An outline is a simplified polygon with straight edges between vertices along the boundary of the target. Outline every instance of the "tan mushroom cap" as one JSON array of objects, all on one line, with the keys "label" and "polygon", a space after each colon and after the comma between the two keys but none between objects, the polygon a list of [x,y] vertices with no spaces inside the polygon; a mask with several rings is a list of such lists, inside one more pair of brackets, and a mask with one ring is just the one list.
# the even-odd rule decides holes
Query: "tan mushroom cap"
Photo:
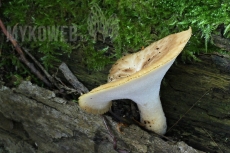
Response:
[{"label": "tan mushroom cap", "polygon": [[[118,60],[112,67],[110,71],[110,73],[108,77],[108,82],[114,81],[119,79],[128,77],[131,75],[133,76],[129,77],[132,78],[140,77],[147,74],[151,71],[162,66],[178,56],[183,49],[185,45],[189,39],[192,31],[190,27],[187,31],[179,32],[181,33],[172,34],[158,41],[153,43],[144,49],[136,53],[127,55]],[[121,84],[127,81],[123,80],[122,80]],[[129,80],[130,79],[128,78],[125,80]]]},{"label": "tan mushroom cap", "polygon": [[93,97],[97,97],[97,94],[106,92],[110,91],[114,91],[114,88],[125,86],[126,84],[130,85],[130,81],[131,82],[144,76],[150,74],[150,72],[154,71],[161,68],[166,64],[175,59],[180,53],[190,38],[192,33],[191,26],[188,30],[180,32],[181,33],[172,34],[168,36],[163,38],[158,41],[151,44],[143,50],[136,53],[125,56],[118,60],[112,67],[109,74],[108,79],[108,83],[100,86],[92,90],[88,93],[83,95],[79,98],[79,104],[81,108],[90,113],[97,114],[102,114],[108,111],[112,105],[111,102],[102,105],[95,103],[96,104],[86,103]]}]

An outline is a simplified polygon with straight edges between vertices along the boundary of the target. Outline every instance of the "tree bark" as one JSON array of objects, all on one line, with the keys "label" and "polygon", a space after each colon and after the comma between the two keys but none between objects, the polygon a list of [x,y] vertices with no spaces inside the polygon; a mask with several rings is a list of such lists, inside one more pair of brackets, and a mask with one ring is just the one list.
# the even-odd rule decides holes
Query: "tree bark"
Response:
[{"label": "tree bark", "polygon": [[212,34],[212,38],[211,36],[213,44],[218,47],[224,50],[229,51],[230,51],[230,39],[222,37],[223,36],[217,35]]},{"label": "tree bark", "polygon": [[190,64],[178,64],[173,66],[168,72],[165,78],[166,85],[162,85],[161,92],[161,97],[165,113],[168,120],[168,127],[170,127],[180,119],[180,122],[169,131],[168,130],[167,135],[174,136],[186,142],[194,147],[207,152],[230,152],[230,129],[230,75],[230,60],[223,57],[213,55],[211,56],[202,56],[201,59],[203,61]]},{"label": "tree bark", "polygon": [[[0,85],[0,152],[7,153],[21,152],[24,153],[78,153],[82,152],[93,153],[113,153],[118,152],[113,149],[113,143],[108,131],[104,126],[102,118],[98,115],[87,114],[81,110],[76,102],[66,100],[56,97],[52,91],[33,85],[29,82],[23,82],[17,89],[10,89],[4,86]],[[170,153],[186,152],[195,153],[199,152],[182,142],[164,141],[152,134],[142,130],[138,127],[133,125],[124,129],[123,133],[118,132],[116,129],[116,123],[112,121],[110,117],[107,117],[108,124],[117,140],[117,145],[119,150],[124,152],[141,153],[152,153],[157,152],[165,153],[172,152]]]}]

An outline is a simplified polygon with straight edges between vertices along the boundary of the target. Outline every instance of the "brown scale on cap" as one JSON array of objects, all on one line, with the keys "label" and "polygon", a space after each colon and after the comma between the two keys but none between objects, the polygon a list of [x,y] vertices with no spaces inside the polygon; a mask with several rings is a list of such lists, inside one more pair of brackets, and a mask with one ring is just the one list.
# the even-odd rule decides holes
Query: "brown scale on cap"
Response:
[{"label": "brown scale on cap", "polygon": [[[124,56],[115,63],[112,67],[110,71],[110,73],[108,77],[108,82],[110,82],[123,78],[127,77],[143,69],[144,68],[149,66],[159,61],[167,55],[170,48],[175,48],[175,45],[178,45],[171,39],[178,39],[174,37],[174,38],[169,37],[167,41],[168,42],[173,42],[165,46],[162,40],[159,41],[150,45],[140,52],[135,53],[127,55]],[[145,53],[145,54],[143,53],[144,51]]]}]

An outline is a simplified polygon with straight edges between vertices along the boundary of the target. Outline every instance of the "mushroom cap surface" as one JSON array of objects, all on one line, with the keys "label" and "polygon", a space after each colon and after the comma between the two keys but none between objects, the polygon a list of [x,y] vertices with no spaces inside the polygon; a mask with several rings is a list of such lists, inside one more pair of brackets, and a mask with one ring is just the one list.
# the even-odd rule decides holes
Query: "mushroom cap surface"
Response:
[{"label": "mushroom cap surface", "polygon": [[132,54],[127,55],[121,58],[114,64],[110,70],[110,73],[108,77],[108,82],[110,82],[123,78],[125,78],[135,73],[135,76],[131,76],[134,77],[140,77],[147,74],[151,71],[162,66],[177,57],[183,49],[190,37],[192,32],[191,27],[187,30],[179,33],[173,34],[170,35],[158,41],[151,44],[143,50],[140,51]]},{"label": "mushroom cap surface", "polygon": [[79,104],[82,109],[89,113],[98,114],[102,114],[108,111],[112,105],[111,100],[120,99],[132,99],[128,96],[124,96],[124,91],[127,95],[130,92],[127,90],[135,90],[132,86],[137,83],[141,80],[147,78],[146,76],[153,74],[154,71],[158,72],[162,68],[169,63],[172,63],[175,59],[180,53],[183,49],[190,38],[192,33],[191,27],[188,30],[173,34],[163,38],[151,44],[143,50],[123,57],[116,62],[112,67],[109,74],[108,79],[108,83],[100,86],[83,95],[79,97]]}]

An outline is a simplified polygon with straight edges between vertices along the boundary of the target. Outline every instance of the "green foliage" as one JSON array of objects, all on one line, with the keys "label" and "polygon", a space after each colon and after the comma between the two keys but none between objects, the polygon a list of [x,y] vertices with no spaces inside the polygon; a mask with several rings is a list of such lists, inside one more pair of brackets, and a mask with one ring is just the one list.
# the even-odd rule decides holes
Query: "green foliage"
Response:
[{"label": "green foliage", "polygon": [[[211,34],[219,32],[218,27],[221,25],[225,25],[224,36],[230,39],[230,9],[228,0],[211,0],[201,1],[197,0],[193,1],[181,0],[157,0],[153,1],[141,0],[117,1],[111,0],[93,0],[90,2],[83,0],[72,0],[68,1],[60,0],[53,0],[49,1],[43,0],[12,0],[3,3],[3,14],[5,18],[6,24],[12,27],[16,25],[21,26],[73,26],[77,28],[77,35],[79,38],[77,44],[84,54],[82,62],[87,65],[89,69],[96,70],[100,70],[110,62],[112,58],[120,58],[122,54],[139,51],[142,46],[147,46],[152,42],[170,34],[184,30],[191,26],[193,31],[193,35],[183,52],[182,59],[197,59],[195,55],[212,51],[211,44]],[[51,32],[47,35],[52,36],[55,32],[61,39],[54,41],[45,40],[39,41],[32,41],[25,37],[23,42],[21,37],[17,39],[21,46],[25,46],[31,50],[35,50],[44,56],[40,59],[47,69],[52,66],[50,61],[58,61],[60,55],[66,54],[70,54],[74,47],[73,43],[65,40],[65,36],[60,28],[55,31]],[[109,47],[104,46],[105,49],[96,49],[97,43],[102,42],[110,43]]]},{"label": "green foliage", "polygon": [[97,36],[99,32],[101,34],[103,38],[103,42],[105,42],[105,39],[109,37],[112,40],[116,39],[116,38],[119,33],[119,21],[116,16],[117,15],[112,15],[108,18],[107,19],[104,13],[98,5],[99,4],[93,3],[91,5],[91,10],[87,20],[88,28],[89,35],[93,37],[95,42],[96,40],[97,42]]},{"label": "green foliage", "polygon": [[[78,3],[71,1],[67,3],[63,0],[53,1],[38,0],[34,1],[34,0],[30,1],[24,0],[16,1],[18,0],[12,0],[7,3],[4,3],[4,16],[10,21],[5,23],[9,28],[10,25],[12,30],[13,28],[19,36],[17,39],[21,46],[27,46],[30,50],[34,50],[39,52],[39,53],[45,55],[42,59],[43,63],[46,68],[52,67],[51,62],[59,60],[56,55],[60,55],[64,53],[70,54],[72,50],[72,46],[64,39],[63,30],[62,32],[61,26],[68,26],[77,21],[72,19],[77,16],[73,9],[79,8]],[[55,35],[54,34],[52,30],[50,33],[48,28],[53,28],[53,27],[57,29],[55,31],[57,39],[49,39],[51,34]],[[25,31],[25,37],[22,36],[22,31]],[[32,36],[31,32],[34,32]]]},{"label": "green foliage", "polygon": [[147,1],[143,0],[141,1],[137,0],[123,1],[116,2],[111,0],[104,0],[100,5],[107,13],[116,13],[116,15],[119,20],[119,33],[117,41],[114,41],[115,50],[116,48],[120,48],[120,53],[137,51],[143,46],[147,46],[152,42],[170,34],[173,33],[188,29],[189,26],[191,26],[193,31],[193,35],[182,54],[182,59],[198,60],[195,55],[202,53],[212,52],[212,48],[210,43],[212,33],[219,32],[218,26],[222,24],[226,26],[224,33],[224,37],[230,38],[230,16],[229,2],[225,0],[190,1],[182,0],[175,1],[173,0],[165,0]]},{"label": "green foliage", "polygon": [[[28,68],[23,65],[19,60],[16,55],[15,52],[11,51],[8,52],[8,50],[6,47],[7,46],[3,44],[1,47],[1,51],[2,51],[0,55],[0,67],[3,67],[4,72],[2,73],[7,75],[3,75],[3,79],[6,80],[9,86],[14,85],[12,86],[17,86],[22,82],[20,81],[27,80],[32,80],[38,82],[38,78],[37,78],[29,72]],[[8,74],[6,73],[7,71],[8,73]],[[7,51],[5,51],[6,49]]]},{"label": "green foliage", "polygon": [[98,71],[103,70],[105,66],[106,65],[111,62],[111,58],[113,58],[105,55],[108,53],[108,47],[105,47],[104,49],[96,51],[95,50],[93,47],[89,46],[88,45],[85,49],[84,47],[85,52],[84,50],[83,56],[90,57],[92,58],[87,58],[85,62],[87,64],[88,68],[88,69]]},{"label": "green foliage", "polygon": [[15,81],[13,82],[15,86],[17,86],[23,81],[23,77],[17,74],[14,75]]}]

